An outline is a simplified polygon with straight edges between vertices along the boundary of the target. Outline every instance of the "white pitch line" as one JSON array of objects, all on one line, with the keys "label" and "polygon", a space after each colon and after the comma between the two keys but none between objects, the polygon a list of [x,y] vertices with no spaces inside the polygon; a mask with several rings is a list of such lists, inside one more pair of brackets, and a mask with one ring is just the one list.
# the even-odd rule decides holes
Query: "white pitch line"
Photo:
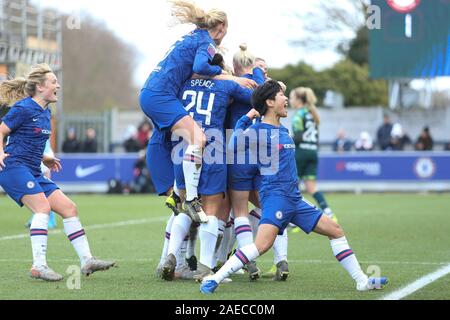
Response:
[{"label": "white pitch line", "polygon": [[[118,227],[129,226],[133,225],[146,224],[158,222],[162,222],[168,220],[168,216],[164,217],[159,217],[148,219],[135,220],[123,221],[114,223],[104,224],[93,225],[85,227],[85,230],[92,230],[112,228]],[[16,240],[20,239],[24,239],[29,237],[29,233],[2,237],[0,237],[0,241]],[[65,232],[62,230],[52,230],[54,231],[49,231],[49,235],[59,234],[63,234]]]},{"label": "white pitch line", "polygon": [[400,289],[381,298],[381,300],[400,300],[406,297],[428,285],[450,273],[450,264],[443,267],[434,272],[422,277],[414,282],[401,289]]}]

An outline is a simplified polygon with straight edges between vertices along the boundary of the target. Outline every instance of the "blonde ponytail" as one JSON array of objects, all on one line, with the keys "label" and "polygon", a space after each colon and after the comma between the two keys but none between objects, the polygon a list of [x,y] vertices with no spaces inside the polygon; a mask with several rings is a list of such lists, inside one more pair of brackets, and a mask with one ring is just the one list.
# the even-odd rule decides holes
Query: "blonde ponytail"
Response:
[{"label": "blonde ponytail", "polygon": [[15,78],[17,79],[3,81],[0,85],[0,104],[10,106],[14,105],[18,101],[23,99],[27,96],[25,90],[27,82],[25,78]]},{"label": "blonde ponytail", "polygon": [[296,98],[303,102],[306,105],[312,107],[316,107],[317,101],[318,101],[316,96],[311,88],[300,87],[293,90],[296,96]]},{"label": "blonde ponytail", "polygon": [[194,2],[186,0],[169,0],[172,6],[172,15],[182,24],[191,23],[197,26],[198,28],[210,30],[213,29],[222,23],[227,23],[227,17],[226,13],[220,10],[216,9],[212,9],[207,12],[197,6]]},{"label": "blonde ponytail", "polygon": [[31,96],[35,96],[36,92],[36,86],[42,84],[47,80],[46,75],[52,72],[51,68],[46,64],[39,64],[34,66],[33,66],[31,71],[26,78],[20,77],[16,78],[12,80],[6,80],[0,83],[0,104],[8,105],[10,106],[23,99]]},{"label": "blonde ponytail", "polygon": [[254,67],[256,61],[256,57],[248,51],[248,49],[247,44],[241,44],[240,47],[240,51],[234,55],[233,60],[235,67],[242,68]]}]

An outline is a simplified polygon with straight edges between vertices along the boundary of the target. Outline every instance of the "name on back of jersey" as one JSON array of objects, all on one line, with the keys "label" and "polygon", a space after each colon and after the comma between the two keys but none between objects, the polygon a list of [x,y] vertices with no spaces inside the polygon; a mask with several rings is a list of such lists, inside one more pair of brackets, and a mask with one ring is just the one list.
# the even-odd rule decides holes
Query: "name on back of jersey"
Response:
[{"label": "name on back of jersey", "polygon": [[214,86],[215,84],[214,82],[210,80],[200,79],[194,79],[196,80],[191,80],[191,87],[205,87],[211,90]]}]

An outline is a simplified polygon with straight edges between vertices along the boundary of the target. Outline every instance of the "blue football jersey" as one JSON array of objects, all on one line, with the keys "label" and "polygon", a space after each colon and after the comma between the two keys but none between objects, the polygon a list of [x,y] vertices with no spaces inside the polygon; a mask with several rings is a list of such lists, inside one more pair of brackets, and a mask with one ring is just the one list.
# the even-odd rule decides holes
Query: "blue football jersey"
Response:
[{"label": "blue football jersey", "polygon": [[51,135],[51,112],[49,108],[44,109],[30,97],[16,103],[11,109],[7,115],[2,119],[4,123],[11,131],[4,152],[11,155],[5,159],[6,168],[11,168],[21,166],[25,166],[30,169],[33,175],[37,176],[41,174],[41,163],[46,145]]},{"label": "blue football jersey", "polygon": [[187,80],[191,78],[194,73],[206,76],[214,76],[219,75],[223,72],[219,66],[211,66],[209,63],[213,58],[216,53],[216,47],[214,42],[210,36],[207,30],[200,29],[196,29],[182,38],[171,47],[163,60],[158,66],[150,75],[143,88],[151,90],[169,93],[178,96],[181,88]]},{"label": "blue football jersey", "polygon": [[243,148],[247,149],[250,155],[250,159],[255,159],[262,177],[260,192],[260,196],[263,198],[270,195],[281,195],[291,197],[301,197],[295,159],[295,144],[290,134],[288,129],[283,126],[278,127],[261,122],[254,124],[246,115],[238,121],[235,134],[233,137],[234,144],[238,144],[238,148]]},{"label": "blue football jersey", "polygon": [[[251,103],[245,103],[235,100],[229,108],[228,111],[226,127],[228,129],[234,129],[238,121],[252,109]],[[254,68],[252,75],[248,74],[242,77],[253,80],[259,85],[264,84],[265,80],[265,76],[263,70],[259,68]]]},{"label": "blue football jersey", "polygon": [[187,81],[182,89],[180,97],[186,110],[203,129],[216,129],[223,130],[228,107],[232,99],[240,102],[244,104],[250,104],[251,100],[252,90],[244,88],[232,81],[222,80],[207,80],[198,79]]}]

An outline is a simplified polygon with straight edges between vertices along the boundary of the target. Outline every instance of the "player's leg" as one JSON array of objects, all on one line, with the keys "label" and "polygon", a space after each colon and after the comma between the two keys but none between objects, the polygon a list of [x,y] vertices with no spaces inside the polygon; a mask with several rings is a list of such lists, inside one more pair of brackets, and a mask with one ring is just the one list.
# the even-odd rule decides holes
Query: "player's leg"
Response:
[{"label": "player's leg", "polygon": [[[363,291],[375,289],[380,289],[387,284],[387,278],[370,278],[363,272],[359,263],[355,255],[349,245],[343,230],[338,224],[325,215],[322,214],[313,232],[329,237],[333,253],[336,258],[339,262],[347,271],[354,281],[356,282],[358,291]],[[311,208],[306,210],[312,210]]]},{"label": "player's leg", "polygon": [[276,281],[286,281],[289,275],[288,258],[288,234],[286,229],[282,235],[278,235],[275,241],[273,246],[274,252],[274,266],[275,264],[274,278],[272,278]]},{"label": "player's leg", "polygon": [[169,130],[177,136],[181,137],[188,143],[188,147],[184,156],[183,166],[187,183],[186,188],[187,189],[186,210],[196,219],[206,222],[207,218],[202,209],[197,190],[202,167],[203,150],[206,142],[205,134],[188,114],[179,99],[174,95],[162,95],[158,92],[154,92],[146,89],[141,91],[140,98],[140,104],[143,111],[153,122],[159,131]]},{"label": "player's leg", "polygon": [[205,277],[213,273],[212,271],[215,267],[217,261],[215,257],[216,247],[218,239],[219,220],[216,215],[220,212],[220,207],[223,201],[223,193],[210,196],[202,195],[202,201],[204,210],[208,217],[208,222],[200,225],[199,233],[200,245],[200,257],[198,267],[194,277],[195,280],[201,280]]},{"label": "player's leg", "polygon": [[328,217],[336,222],[338,222],[337,218],[329,206],[327,202],[323,193],[318,190],[317,183],[318,161],[318,155],[316,151],[305,151],[307,155],[305,162],[305,166],[302,174],[302,178],[304,181],[307,192],[314,198],[316,202],[323,211]]},{"label": "player's leg", "polygon": [[331,209],[328,204],[323,193],[319,191],[318,192],[317,182],[314,177],[310,176],[306,177],[304,181],[307,192],[312,195],[316,202],[323,211],[325,215],[329,216],[328,217],[336,222],[338,222],[337,217],[336,217]]},{"label": "player's leg", "polygon": [[81,273],[87,276],[97,271],[107,270],[115,265],[115,262],[111,261],[103,261],[96,258],[92,255],[84,228],[83,228],[78,215],[78,210],[74,202],[67,197],[61,190],[55,190],[52,192],[50,191],[46,192],[51,209],[61,216],[63,219],[63,223],[66,234],[69,240],[72,244],[79,257],[81,265]]},{"label": "player's leg", "polygon": [[218,239],[215,250],[215,267],[212,271],[219,269],[224,263],[227,259],[227,253],[224,254],[223,246],[224,247],[223,243],[226,242],[225,246],[228,246],[229,235],[228,224],[230,218],[231,204],[228,194],[227,192],[224,199],[223,199],[218,212],[217,217],[219,221],[219,228]]},{"label": "player's leg", "polygon": [[259,187],[255,187],[253,191],[250,192],[249,199],[250,203],[254,205],[254,209],[252,209],[249,213],[249,219],[251,227],[252,227],[254,239],[256,238],[256,235],[261,218],[262,213],[261,206],[259,199],[259,195],[257,191]]},{"label": "player's leg", "polygon": [[[246,191],[230,190],[229,192],[232,206],[235,217],[234,221],[236,238],[238,243],[238,248],[242,248],[251,244],[254,242],[253,230],[250,223],[249,214],[249,209],[248,204],[250,195],[250,191]],[[255,261],[251,260],[246,267],[251,280],[256,280],[261,276],[261,272],[257,266]]]},{"label": "player's leg", "polygon": [[250,261],[256,259],[268,251],[272,246],[279,231],[279,228],[271,224],[262,224],[259,228],[255,243],[253,243],[237,250],[236,254],[231,257],[217,273],[204,279],[200,289],[203,294],[212,294],[223,280],[244,267]]},{"label": "player's leg", "polygon": [[220,245],[216,255],[217,259],[217,267],[219,270],[227,260],[228,259],[229,249],[230,243],[232,239],[232,235],[234,234],[234,219],[232,216],[232,211],[230,210],[228,219],[224,229],[223,238]]},{"label": "player's leg", "polygon": [[185,117],[181,119],[173,126],[172,131],[175,135],[182,137],[188,144],[183,160],[183,168],[186,185],[186,196],[185,209],[193,218],[196,222],[206,223],[208,219],[205,213],[202,209],[200,199],[199,201],[198,189],[203,163],[203,151],[206,144],[206,137],[202,130],[189,115]]},{"label": "player's leg", "polygon": [[[170,239],[166,258],[165,259],[163,265],[161,276],[164,280],[169,281],[173,280],[176,267],[177,261],[176,257],[179,256],[179,252],[182,246],[184,241],[189,234],[189,231],[192,223],[192,219],[186,213],[181,213],[175,217],[172,226],[170,234]],[[185,259],[183,257],[183,262]]]},{"label": "player's leg", "polygon": [[40,279],[46,281],[59,281],[63,279],[63,277],[48,267],[46,258],[48,238],[48,228],[49,216],[51,209],[50,205],[43,192],[42,193],[31,195],[26,195],[20,200],[33,214],[33,215],[30,227],[30,234],[33,256],[33,265],[29,275],[33,278]]},{"label": "player's leg", "polygon": [[46,258],[48,238],[48,225],[51,208],[44,191],[38,180],[24,167],[0,170],[0,185],[9,196],[20,206],[26,206],[32,212],[33,216],[30,228],[30,238],[32,247],[33,259],[33,264],[30,275],[34,278],[41,279],[47,281],[59,281],[64,278],[49,268],[48,269]]},{"label": "player's leg", "polygon": [[175,217],[175,216],[176,215],[172,214],[168,221],[166,225],[164,240],[164,244],[161,256],[160,261],[157,268],[157,274],[156,272],[157,277],[160,277],[162,273],[162,270],[164,262],[168,254],[168,250],[171,237],[171,231]]}]

